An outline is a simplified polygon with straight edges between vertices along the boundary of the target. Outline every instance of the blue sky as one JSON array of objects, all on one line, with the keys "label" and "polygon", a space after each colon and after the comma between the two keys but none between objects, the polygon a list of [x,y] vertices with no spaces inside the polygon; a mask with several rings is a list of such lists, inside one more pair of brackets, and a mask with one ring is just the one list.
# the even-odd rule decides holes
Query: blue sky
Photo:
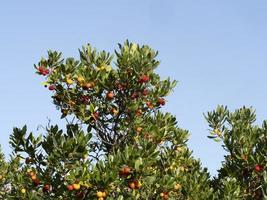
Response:
[{"label": "blue sky", "polygon": [[245,0],[206,1],[202,0],[195,1],[143,0],[98,0],[54,1],[50,0],[42,1],[18,1],[11,0],[0,2],[0,68],[1,72],[0,85],[0,143],[5,153],[10,154],[8,139],[13,127],[27,124],[30,130],[41,133],[36,131],[38,124],[46,125],[48,117],[53,123],[64,124],[59,118],[59,114],[51,102],[49,92],[39,84],[43,80],[34,74],[33,64],[37,62],[41,56],[45,56],[48,49],[63,51],[64,56],[78,56],[78,50],[83,44],[90,43],[97,48],[112,51],[118,43],[128,40],[142,44],[147,44],[159,51],[159,58],[162,62],[157,72],[163,77],[170,77],[179,81],[173,93],[168,99],[168,103],[165,110],[177,116],[179,126],[189,130],[191,134],[189,145],[196,157],[201,159],[204,166],[208,167],[212,174],[216,174],[216,170],[220,167],[224,152],[219,144],[207,139],[208,131],[208,126],[204,119],[203,114],[221,104],[228,105],[230,109],[235,109],[244,105],[253,106],[257,111],[258,123],[267,118],[267,86],[266,82],[267,66],[267,2],[258,0],[251,1]]}]

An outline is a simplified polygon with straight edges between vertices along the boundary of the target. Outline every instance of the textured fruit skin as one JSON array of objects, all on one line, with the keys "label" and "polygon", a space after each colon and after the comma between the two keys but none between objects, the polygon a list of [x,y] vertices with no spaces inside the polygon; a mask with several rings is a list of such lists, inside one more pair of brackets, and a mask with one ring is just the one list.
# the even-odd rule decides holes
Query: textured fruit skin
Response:
[{"label": "textured fruit skin", "polygon": [[123,167],[122,170],[121,168],[119,172],[120,176],[127,176],[131,173],[131,169],[127,166]]},{"label": "textured fruit skin", "polygon": [[255,171],[260,172],[263,170],[263,166],[258,164],[256,166],[255,164],[255,168],[254,166]]},{"label": "textured fruit skin", "polygon": [[161,98],[160,99],[159,98],[157,102],[158,104],[159,105],[164,106],[166,102],[165,99]]},{"label": "textured fruit skin", "polygon": [[38,71],[41,75],[45,76],[49,74],[49,69],[47,69],[43,68],[45,67],[39,66],[37,70],[38,70]]},{"label": "textured fruit skin", "polygon": [[55,90],[55,85],[51,85],[47,88],[51,91]]},{"label": "textured fruit skin", "polygon": [[138,83],[145,83],[149,82],[150,79],[149,76],[145,75],[143,75],[139,78]]},{"label": "textured fruit skin", "polygon": [[108,100],[112,100],[114,97],[114,93],[110,91],[110,92],[107,93],[106,97]]},{"label": "textured fruit skin", "polygon": [[80,188],[80,184],[73,184],[73,187],[75,190],[79,190]]},{"label": "textured fruit skin", "polygon": [[67,189],[68,191],[72,191],[74,189],[73,185],[67,185]]},{"label": "textured fruit skin", "polygon": [[130,182],[129,184],[129,188],[134,189],[135,189],[135,183],[134,182]]},{"label": "textured fruit skin", "polygon": [[26,193],[26,189],[22,188],[24,189],[21,189],[21,193],[24,194]]}]

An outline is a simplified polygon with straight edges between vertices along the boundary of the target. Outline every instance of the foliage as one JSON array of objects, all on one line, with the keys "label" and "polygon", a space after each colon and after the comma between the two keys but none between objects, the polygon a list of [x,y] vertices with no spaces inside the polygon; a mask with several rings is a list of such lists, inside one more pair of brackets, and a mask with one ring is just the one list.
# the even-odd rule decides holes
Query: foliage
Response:
[{"label": "foliage", "polygon": [[63,59],[61,53],[54,51],[48,51],[48,57],[41,59],[39,63],[35,65],[36,73],[46,78],[44,85],[52,94],[53,103],[67,121],[66,130],[62,130],[56,125],[49,125],[45,128],[44,133],[36,136],[32,133],[27,133],[27,127],[15,128],[10,137],[10,144],[13,150],[10,161],[6,162],[0,153],[0,198],[5,199],[96,199],[100,200],[123,199],[142,199],[146,200],[167,199],[193,200],[198,199],[262,199],[266,193],[266,121],[261,128],[254,125],[255,115],[251,109],[243,108],[233,113],[229,112],[226,107],[221,106],[215,111],[208,113],[206,117],[211,128],[211,138],[222,141],[229,155],[225,156],[225,160],[217,178],[211,179],[207,170],[202,168],[200,162],[192,157],[192,153],[187,146],[189,132],[178,127],[176,118],[169,113],[164,113],[160,110],[166,103],[166,97],[176,85],[176,81],[162,80],[155,70],[159,64],[156,52],[146,45],[142,46],[126,41],[123,45],[119,44],[119,49],[115,51],[115,56],[104,51],[98,52],[88,44],[79,50],[81,59],[69,58]]}]

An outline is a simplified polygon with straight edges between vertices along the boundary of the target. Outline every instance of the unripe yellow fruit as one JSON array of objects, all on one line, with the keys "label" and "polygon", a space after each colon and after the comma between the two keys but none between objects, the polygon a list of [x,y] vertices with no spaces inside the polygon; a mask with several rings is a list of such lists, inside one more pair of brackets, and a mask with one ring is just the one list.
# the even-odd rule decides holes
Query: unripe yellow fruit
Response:
[{"label": "unripe yellow fruit", "polygon": [[73,83],[73,80],[68,78],[66,79],[66,83],[70,85],[71,84]]},{"label": "unripe yellow fruit", "polygon": [[99,191],[96,193],[96,195],[99,199],[100,198],[104,197],[103,192]]},{"label": "unripe yellow fruit", "polygon": [[80,75],[77,79],[78,83],[81,84],[86,80],[81,76]]},{"label": "unripe yellow fruit", "polygon": [[21,193],[25,194],[26,193],[26,189],[22,188],[24,189],[21,189]]},{"label": "unripe yellow fruit", "polygon": [[181,185],[177,183],[177,184],[174,185],[174,189],[177,190],[181,189],[183,187]]},{"label": "unripe yellow fruit", "polygon": [[73,184],[73,187],[75,190],[79,190],[80,188],[80,184]]}]

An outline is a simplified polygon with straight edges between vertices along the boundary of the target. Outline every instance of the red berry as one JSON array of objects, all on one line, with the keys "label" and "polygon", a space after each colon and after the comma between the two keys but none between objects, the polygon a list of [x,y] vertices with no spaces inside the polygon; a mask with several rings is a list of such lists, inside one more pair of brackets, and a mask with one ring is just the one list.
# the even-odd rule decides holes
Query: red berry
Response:
[{"label": "red berry", "polygon": [[74,189],[73,185],[67,185],[67,189],[68,191],[72,191]]},{"label": "red berry", "polygon": [[138,83],[146,83],[150,80],[149,76],[145,75],[143,75],[139,78]]},{"label": "red berry", "polygon": [[166,105],[165,104],[165,99],[163,98],[159,98],[161,99],[158,99],[157,103],[162,106]]},{"label": "red berry", "polygon": [[55,90],[55,85],[50,85],[48,89],[52,91],[53,90]]},{"label": "red berry", "polygon": [[52,187],[48,184],[46,184],[45,186],[44,184],[43,191],[44,192],[49,192],[50,191],[50,187]]},{"label": "red berry", "polygon": [[149,93],[150,92],[146,89],[144,89],[142,93],[144,96],[147,96]]},{"label": "red berry", "polygon": [[255,164],[255,168],[254,166],[255,171],[260,172],[263,170],[263,166],[258,164],[256,166]]},{"label": "red berry", "polygon": [[137,98],[138,97],[138,93],[137,92],[133,92],[130,98],[133,100]]},{"label": "red berry", "polygon": [[106,97],[107,99],[112,100],[114,97],[114,93],[111,91],[107,93]]},{"label": "red berry", "polygon": [[40,180],[38,179],[34,179],[36,180],[33,180],[34,185],[37,186],[40,184]]}]

